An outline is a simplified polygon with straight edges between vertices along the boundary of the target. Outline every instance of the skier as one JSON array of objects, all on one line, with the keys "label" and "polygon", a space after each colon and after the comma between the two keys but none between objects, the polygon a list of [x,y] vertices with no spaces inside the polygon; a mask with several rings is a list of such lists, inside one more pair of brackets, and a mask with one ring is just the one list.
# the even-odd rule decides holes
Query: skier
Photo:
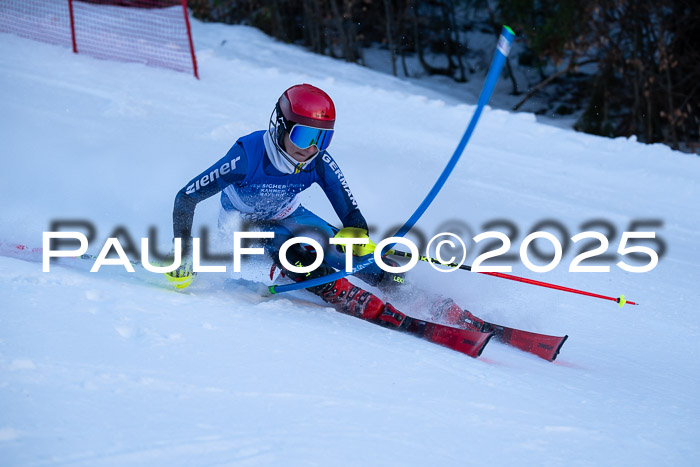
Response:
[{"label": "skier", "polygon": [[[327,151],[334,132],[335,108],[332,100],[324,91],[307,84],[291,86],[280,97],[272,113],[267,130],[257,131],[240,138],[223,158],[193,179],[176,194],[173,215],[174,237],[182,239],[182,262],[180,267],[166,276],[176,288],[185,288],[194,280],[191,255],[192,240],[191,232],[195,208],[198,203],[221,192],[220,227],[225,227],[232,216],[239,215],[257,229],[275,234],[263,244],[276,265],[296,282],[327,275],[345,266],[345,254],[328,243],[329,238],[367,238],[367,245],[353,245],[354,256],[364,256],[373,252],[376,246],[369,238],[367,224],[341,170]],[[421,294],[423,303],[418,305],[430,314],[431,323],[406,315],[369,292],[343,278],[308,289],[340,311],[392,328],[399,329],[475,357],[479,355],[493,334],[502,341],[550,360],[554,359],[566,338],[534,334],[485,322],[446,298]],[[283,267],[279,254],[281,246],[288,239],[301,236],[315,237],[324,247],[324,260],[317,269],[307,274],[296,273]],[[339,230],[299,204],[299,194],[315,183],[322,188],[343,225]],[[384,290],[403,283],[403,276],[385,272],[374,264],[354,275],[361,279]],[[296,266],[308,266],[314,262],[317,253],[297,243],[287,250],[287,259]],[[385,264],[398,265],[395,261],[384,258]]]},{"label": "skier", "polygon": [[[193,179],[176,194],[173,217],[174,237],[183,239],[183,261],[180,267],[165,276],[178,288],[187,287],[194,279],[191,257],[191,232],[195,208],[198,203],[221,192],[220,227],[225,226],[232,215],[239,215],[257,229],[274,233],[274,238],[263,244],[275,262],[292,280],[300,281],[326,275],[345,267],[345,254],[327,243],[329,238],[366,238],[370,241],[364,245],[353,245],[353,254],[361,257],[374,251],[375,244],[369,240],[367,224],[340,168],[327,151],[333,136],[336,115],[334,103],[324,91],[308,84],[291,86],[279,98],[272,113],[267,130],[256,131],[239,139],[223,158]],[[308,289],[342,311],[367,319],[376,319],[385,304],[373,294],[342,279]],[[324,247],[324,262],[309,274],[300,274],[283,268],[279,256],[280,247],[286,240],[300,236],[314,236]],[[300,204],[299,194],[316,182],[322,188],[343,225],[342,229],[336,228]],[[374,264],[355,275],[370,284],[384,288],[403,283],[402,275],[387,273]],[[287,251],[287,259],[296,266],[309,266],[315,259],[315,252],[298,243]],[[386,264],[398,265],[391,260],[385,259]]]}]

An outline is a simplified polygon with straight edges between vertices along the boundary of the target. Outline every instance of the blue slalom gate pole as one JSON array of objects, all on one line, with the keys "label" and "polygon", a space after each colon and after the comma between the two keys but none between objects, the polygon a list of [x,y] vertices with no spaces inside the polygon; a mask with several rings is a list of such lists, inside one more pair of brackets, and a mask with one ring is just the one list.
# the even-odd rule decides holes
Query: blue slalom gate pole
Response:
[{"label": "blue slalom gate pole", "polygon": [[[412,215],[393,237],[402,237],[406,235],[428,208],[443,186],[459,160],[475,128],[483,109],[490,99],[503,67],[507,56],[510,50],[515,34],[508,26],[503,26],[498,42],[497,48],[493,58],[483,87],[479,97],[477,107],[463,136],[448,163],[428,194]],[[374,254],[363,256],[350,273],[343,270],[324,276],[291,284],[269,287],[269,291],[274,294],[321,285],[355,273],[374,263]],[[384,249],[392,249],[395,245],[390,245]]]}]

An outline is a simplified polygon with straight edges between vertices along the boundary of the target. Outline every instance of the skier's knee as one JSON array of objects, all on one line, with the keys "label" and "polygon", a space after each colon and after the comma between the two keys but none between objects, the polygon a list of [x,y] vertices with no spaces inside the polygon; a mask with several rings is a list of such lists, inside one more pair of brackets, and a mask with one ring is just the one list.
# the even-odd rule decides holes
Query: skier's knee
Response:
[{"label": "skier's knee", "polygon": [[[382,277],[377,285],[383,292],[391,292],[398,288],[400,288],[404,286],[406,282],[406,273],[399,273],[382,270]],[[382,259],[389,267],[399,267],[400,263],[388,257],[383,257]]]},{"label": "skier's knee", "polygon": [[[301,273],[292,271],[284,267],[281,263],[279,254],[276,250],[272,255],[275,262],[279,268],[283,270],[288,277],[297,282],[300,282],[324,276],[336,271],[323,261],[315,270],[305,273]],[[316,252],[312,249],[306,247],[299,244],[296,244],[289,248],[286,255],[288,262],[298,267],[305,267],[313,264],[316,259]],[[317,293],[325,288],[326,284],[309,288],[310,291]]]}]

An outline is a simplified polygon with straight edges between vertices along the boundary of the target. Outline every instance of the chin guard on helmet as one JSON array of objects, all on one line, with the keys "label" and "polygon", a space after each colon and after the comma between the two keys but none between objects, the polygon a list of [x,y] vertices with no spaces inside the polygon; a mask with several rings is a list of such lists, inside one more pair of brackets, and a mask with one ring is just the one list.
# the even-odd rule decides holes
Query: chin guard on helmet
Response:
[{"label": "chin guard on helmet", "polygon": [[290,131],[293,124],[286,119],[282,113],[278,102],[277,103],[270,117],[269,128],[270,136],[275,144],[280,150],[284,150],[284,136],[286,132]]}]

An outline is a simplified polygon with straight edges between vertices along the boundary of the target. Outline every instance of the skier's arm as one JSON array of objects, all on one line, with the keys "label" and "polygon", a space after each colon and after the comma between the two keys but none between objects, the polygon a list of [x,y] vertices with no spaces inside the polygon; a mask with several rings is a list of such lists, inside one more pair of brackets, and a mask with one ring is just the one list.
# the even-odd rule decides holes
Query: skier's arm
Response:
[{"label": "skier's arm", "polygon": [[317,162],[317,169],[319,176],[319,184],[326,194],[341,222],[344,227],[355,227],[368,230],[367,222],[363,216],[344,176],[335,162],[328,154],[324,154]]},{"label": "skier's arm", "polygon": [[198,203],[218,193],[228,185],[243,180],[247,172],[247,157],[241,145],[236,143],[224,157],[193,179],[177,193],[174,204],[173,215],[173,232],[175,238],[182,238],[184,243],[190,239],[195,208]]}]

